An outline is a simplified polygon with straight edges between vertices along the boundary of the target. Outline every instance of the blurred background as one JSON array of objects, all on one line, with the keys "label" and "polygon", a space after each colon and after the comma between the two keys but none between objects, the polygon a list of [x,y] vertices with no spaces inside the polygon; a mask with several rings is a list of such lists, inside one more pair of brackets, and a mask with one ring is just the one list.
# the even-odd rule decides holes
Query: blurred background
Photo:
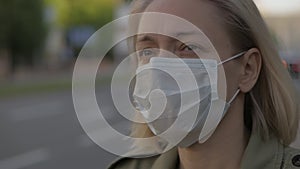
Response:
[{"label": "blurred background", "polygon": [[[91,35],[107,23],[127,14],[129,10],[129,1],[123,0],[0,0],[0,139],[0,169],[61,169],[66,168],[79,169],[83,168],[92,169],[104,168],[117,157],[105,151],[91,141],[82,129],[77,119],[72,102],[71,84],[73,67],[79,52],[84,44]],[[295,85],[300,92],[300,0],[294,0],[284,1],[280,0],[255,0],[272,32],[273,37],[282,58],[282,62],[293,78]],[[110,78],[115,68],[122,59],[127,56],[126,43],[120,43],[111,50],[105,57],[100,67],[101,75],[96,85],[97,100],[101,100],[100,108],[107,112],[107,118],[110,123],[118,125],[119,117],[114,116],[115,110],[111,99],[110,88]],[[117,38],[124,29],[126,23],[115,28],[111,38]],[[300,147],[299,143],[293,145]]]}]

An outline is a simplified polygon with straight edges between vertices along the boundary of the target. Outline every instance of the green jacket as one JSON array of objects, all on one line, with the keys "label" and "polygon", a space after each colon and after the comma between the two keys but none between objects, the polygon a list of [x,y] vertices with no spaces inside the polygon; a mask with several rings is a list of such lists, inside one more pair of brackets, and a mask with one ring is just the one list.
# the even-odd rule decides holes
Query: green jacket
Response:
[{"label": "green jacket", "polygon": [[[289,147],[286,147],[279,143],[275,138],[267,141],[263,141],[258,135],[252,134],[245,152],[242,162],[241,169],[300,169],[300,151]],[[137,159],[139,158],[121,158],[111,165],[108,169],[177,169],[179,161],[177,147],[163,154],[152,157]]]}]

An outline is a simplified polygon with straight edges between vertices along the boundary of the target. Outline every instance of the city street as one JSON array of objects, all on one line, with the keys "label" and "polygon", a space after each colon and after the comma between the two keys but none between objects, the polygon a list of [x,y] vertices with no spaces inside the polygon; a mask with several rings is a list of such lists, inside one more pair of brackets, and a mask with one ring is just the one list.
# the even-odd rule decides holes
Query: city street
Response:
[{"label": "city street", "polygon": [[[1,118],[0,127],[1,140],[0,143],[0,168],[3,169],[103,169],[117,157],[109,153],[102,149],[90,140],[81,127],[76,116],[73,105],[71,91],[66,91],[47,94],[43,94],[24,96],[16,98],[0,99],[0,120]],[[116,114],[116,110],[112,106],[112,102],[110,98],[110,89],[107,84],[106,86],[99,86],[96,91],[101,110],[104,110],[107,119],[113,124],[122,124],[122,118]],[[300,92],[300,79],[295,82]]]},{"label": "city street", "polygon": [[[0,103],[1,110],[0,115],[1,122],[0,123],[1,138],[0,145],[0,169],[72,169],[102,169],[117,157],[105,151],[91,141],[81,128],[77,118],[73,107],[71,91],[65,91],[56,93],[31,96],[26,96],[18,98],[2,99]],[[111,109],[109,105],[109,99],[102,99],[101,97],[108,94],[111,90],[106,87],[101,87],[98,92],[98,99],[105,101],[101,107],[105,110],[105,105]],[[119,121],[115,117],[112,121]]]},{"label": "city street", "polygon": [[[194,133],[202,132],[194,141],[198,138],[206,139],[220,121],[225,115],[224,111],[218,107],[224,105],[225,100],[216,100],[214,104],[207,104],[207,99],[228,97],[227,103],[235,100],[242,93],[232,94],[218,88],[228,82],[228,86],[243,89],[242,85],[237,85],[236,78],[251,85],[255,74],[260,77],[261,83],[256,85],[258,93],[258,103],[248,104],[255,106],[260,105],[264,108],[257,116],[267,115],[267,120],[262,119],[258,127],[276,129],[275,124],[279,129],[269,135],[282,136],[291,131],[285,131],[281,125],[297,126],[292,121],[298,120],[294,115],[280,116],[274,114],[283,109],[293,114],[294,106],[285,104],[282,100],[300,105],[300,0],[287,1],[277,0],[229,1],[201,2],[187,1],[99,0],[93,1],[75,0],[50,0],[42,1],[32,0],[22,1],[0,0],[1,21],[0,38],[0,169],[105,169],[121,156],[148,156],[144,152],[150,148],[154,152],[168,148],[184,134],[192,129],[190,125],[194,125]],[[144,140],[142,146],[152,144],[152,140],[133,139],[129,136],[140,136],[143,131],[130,131],[147,124],[132,125],[134,120],[148,122],[153,132],[162,134],[168,138],[157,139],[157,145],[141,147],[137,142]],[[260,76],[259,72],[270,76],[277,76],[276,81],[286,82],[282,77],[284,73],[292,78],[298,93],[299,99],[280,98],[287,90],[279,87],[268,77]],[[234,113],[243,114],[239,99],[226,115],[230,127],[233,123],[244,125],[242,118],[236,121]],[[204,160],[216,162],[216,166],[223,165],[223,161],[230,161],[231,155],[221,153],[222,160],[205,156]],[[258,151],[257,159],[251,160],[244,156],[245,161],[258,161],[252,166],[267,166],[270,160],[261,160],[263,151]],[[299,120],[298,134],[291,146],[300,150],[300,122]],[[268,84],[273,96],[261,97],[266,91],[259,84]],[[280,161],[282,167],[293,165],[287,162],[289,154],[285,153]],[[300,166],[300,155],[296,155],[291,161],[294,166]],[[187,165],[179,164],[183,168],[199,165],[188,158]],[[171,132],[160,132],[176,122],[178,123]],[[189,119],[195,109],[197,114],[192,117],[198,124],[193,124]],[[219,139],[230,150],[230,146],[227,139]],[[227,121],[223,123],[217,127],[226,130]],[[269,98],[277,101],[273,104],[265,103]],[[225,152],[220,143],[215,149]],[[95,87],[95,92],[90,92],[88,87]],[[253,150],[248,147],[249,152],[256,152],[255,145]],[[145,129],[144,135],[149,135],[149,130]],[[208,167],[201,163],[203,167],[212,168],[211,162]],[[194,157],[197,150],[191,149]],[[244,120],[251,123],[258,120]],[[183,157],[190,157],[189,151]],[[168,140],[171,144],[165,144],[164,140]],[[276,108],[277,112],[268,112]],[[124,92],[125,86],[130,90]],[[216,105],[211,108],[206,105]],[[239,130],[244,127],[234,127]],[[286,138],[280,138],[284,143]],[[78,102],[87,104],[73,104]],[[250,168],[246,162],[244,166]]]}]

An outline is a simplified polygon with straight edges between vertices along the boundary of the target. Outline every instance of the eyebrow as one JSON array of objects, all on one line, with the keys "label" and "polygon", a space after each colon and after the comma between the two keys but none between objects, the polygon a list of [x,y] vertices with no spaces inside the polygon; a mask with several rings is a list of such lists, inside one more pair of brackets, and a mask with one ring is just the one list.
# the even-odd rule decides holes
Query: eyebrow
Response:
[{"label": "eyebrow", "polygon": [[143,36],[138,36],[137,38],[137,42],[141,42],[150,41],[155,41],[153,37],[149,35],[141,35]]},{"label": "eyebrow", "polygon": [[[173,37],[177,38],[186,36],[198,34],[200,32],[195,31],[191,31],[189,32],[182,32],[176,33],[173,35],[172,36],[174,37],[169,36],[169,37],[173,38]],[[147,35],[138,36],[137,38],[137,42],[153,41],[155,41],[154,37],[153,37],[150,35],[149,35],[145,34]]]},{"label": "eyebrow", "polygon": [[175,35],[173,36],[178,38],[179,37],[191,35],[199,34],[199,32],[195,31],[190,31],[188,32],[180,32],[175,34]]}]

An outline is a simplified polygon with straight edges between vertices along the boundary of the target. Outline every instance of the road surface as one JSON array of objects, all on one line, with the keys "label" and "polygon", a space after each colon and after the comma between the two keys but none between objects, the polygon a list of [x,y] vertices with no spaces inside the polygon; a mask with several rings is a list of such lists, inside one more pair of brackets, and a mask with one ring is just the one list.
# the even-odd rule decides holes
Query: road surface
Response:
[{"label": "road surface", "polygon": [[[82,129],[76,116],[73,106],[71,91],[65,91],[56,93],[25,96],[17,98],[3,99],[0,100],[0,144],[0,169],[102,169],[117,157],[105,151],[91,141]],[[99,98],[105,101],[101,106],[105,109],[112,110],[107,96],[110,90],[106,87],[101,87],[97,92]],[[113,123],[119,120],[111,116],[109,117]]]}]

